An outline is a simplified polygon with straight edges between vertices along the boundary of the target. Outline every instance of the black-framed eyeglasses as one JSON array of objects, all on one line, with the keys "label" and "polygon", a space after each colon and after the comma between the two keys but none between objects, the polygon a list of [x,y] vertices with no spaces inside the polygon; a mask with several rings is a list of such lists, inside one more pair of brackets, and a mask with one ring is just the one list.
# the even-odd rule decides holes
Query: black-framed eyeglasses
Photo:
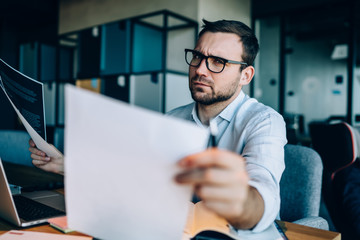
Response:
[{"label": "black-framed eyeglasses", "polygon": [[194,67],[198,67],[201,63],[203,59],[205,59],[206,65],[208,70],[214,73],[221,73],[224,69],[227,63],[235,64],[239,64],[247,66],[248,64],[244,62],[229,60],[220,57],[214,56],[206,56],[200,52],[195,50],[187,49],[185,49],[185,59],[187,64]]}]

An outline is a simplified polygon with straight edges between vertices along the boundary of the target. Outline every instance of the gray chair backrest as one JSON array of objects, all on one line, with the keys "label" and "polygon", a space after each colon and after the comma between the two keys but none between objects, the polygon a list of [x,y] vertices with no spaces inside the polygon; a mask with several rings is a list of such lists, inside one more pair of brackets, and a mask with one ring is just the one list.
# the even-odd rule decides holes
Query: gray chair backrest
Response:
[{"label": "gray chair backrest", "polygon": [[285,163],[286,167],[280,182],[280,192],[281,198],[280,219],[291,222],[307,217],[314,216],[319,216],[320,203],[321,199],[322,173],[323,167],[321,159],[318,153],[312,149],[304,146],[287,144],[285,147]]},{"label": "gray chair backrest", "polygon": [[28,148],[29,148],[29,142],[28,144],[30,138],[29,134],[25,131],[17,130],[0,130],[0,156],[3,161],[30,166],[33,166],[32,162]]}]

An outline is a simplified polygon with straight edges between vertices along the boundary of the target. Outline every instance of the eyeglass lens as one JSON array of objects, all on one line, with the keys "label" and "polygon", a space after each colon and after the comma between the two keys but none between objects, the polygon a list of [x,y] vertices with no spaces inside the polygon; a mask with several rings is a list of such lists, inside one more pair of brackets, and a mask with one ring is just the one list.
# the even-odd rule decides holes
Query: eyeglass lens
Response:
[{"label": "eyeglass lens", "polygon": [[203,59],[205,58],[206,60],[206,65],[209,70],[216,73],[220,72],[224,69],[225,65],[225,61],[222,59],[217,57],[209,56],[205,56],[202,54],[198,52],[194,51],[186,51],[186,61],[189,65],[194,67],[198,67]]}]

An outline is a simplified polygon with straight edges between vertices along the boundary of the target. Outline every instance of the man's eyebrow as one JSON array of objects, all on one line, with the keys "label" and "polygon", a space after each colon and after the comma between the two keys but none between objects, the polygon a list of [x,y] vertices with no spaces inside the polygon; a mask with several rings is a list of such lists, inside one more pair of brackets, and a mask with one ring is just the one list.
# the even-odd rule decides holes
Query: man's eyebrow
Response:
[{"label": "man's eyebrow", "polygon": [[215,58],[219,58],[225,60],[226,60],[226,58],[216,55],[211,55],[213,54],[209,55],[207,55]]},{"label": "man's eyebrow", "polygon": [[205,56],[216,57],[217,58],[226,59],[226,58],[219,56],[211,54],[210,55],[206,55],[200,51],[196,49],[194,49],[194,51],[201,54]]}]

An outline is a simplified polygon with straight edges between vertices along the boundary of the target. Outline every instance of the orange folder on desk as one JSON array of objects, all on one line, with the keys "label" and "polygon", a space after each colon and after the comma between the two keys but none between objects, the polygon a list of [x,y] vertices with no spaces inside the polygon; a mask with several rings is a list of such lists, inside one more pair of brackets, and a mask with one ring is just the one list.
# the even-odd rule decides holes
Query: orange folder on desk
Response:
[{"label": "orange folder on desk", "polygon": [[49,219],[48,222],[50,225],[51,226],[58,230],[63,231],[61,232],[68,233],[74,231],[68,227],[67,221],[67,217],[65,216],[61,216],[63,217],[58,217]]},{"label": "orange folder on desk", "polygon": [[270,225],[270,227],[262,232],[258,233],[253,233],[250,231],[237,231],[232,227],[228,223],[225,219],[221,217],[209,210],[204,205],[201,201],[195,204],[190,203],[188,216],[182,240],[186,240],[194,238],[196,236],[200,236],[207,237],[210,239],[215,239],[252,240],[264,239],[269,240],[281,240],[283,239],[274,224]]},{"label": "orange folder on desk", "polygon": [[[233,238],[236,239],[236,235],[232,233],[226,220],[220,217],[206,208],[202,202],[199,202],[195,204],[189,202],[189,212],[186,225],[184,231],[185,236],[193,237],[202,232],[207,231],[212,231],[221,233]],[[183,238],[186,239],[186,237]]]}]

